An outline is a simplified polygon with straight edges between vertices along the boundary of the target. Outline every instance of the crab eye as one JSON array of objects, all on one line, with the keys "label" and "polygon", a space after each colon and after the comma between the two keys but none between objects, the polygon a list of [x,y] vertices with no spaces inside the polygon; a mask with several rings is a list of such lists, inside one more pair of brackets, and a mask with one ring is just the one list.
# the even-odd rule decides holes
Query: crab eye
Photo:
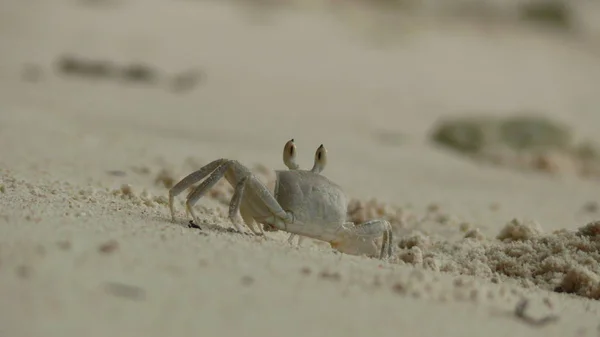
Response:
[{"label": "crab eye", "polygon": [[317,160],[319,161],[323,161],[326,154],[326,150],[323,145],[324,144],[321,144],[318,149],[316,155]]},{"label": "crab eye", "polygon": [[294,143],[294,139],[292,139],[288,141],[285,146],[285,150],[290,156],[294,156],[295,150],[296,147]]}]

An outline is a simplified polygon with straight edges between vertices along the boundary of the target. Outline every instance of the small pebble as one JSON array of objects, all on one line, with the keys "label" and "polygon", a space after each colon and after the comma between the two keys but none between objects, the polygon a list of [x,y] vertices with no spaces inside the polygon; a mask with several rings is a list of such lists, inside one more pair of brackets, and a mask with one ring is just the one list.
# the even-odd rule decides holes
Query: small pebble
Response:
[{"label": "small pebble", "polygon": [[23,265],[21,265],[16,268],[16,270],[17,276],[21,278],[26,279],[30,277],[31,275],[31,268],[27,266]]},{"label": "small pebble", "polygon": [[190,220],[188,224],[188,228],[201,229],[200,227],[193,222],[193,220]]},{"label": "small pebble", "polygon": [[175,92],[182,92],[190,90],[196,86],[199,83],[203,76],[202,72],[195,70],[191,70],[177,75],[175,75],[171,81],[171,89]]},{"label": "small pebble", "polygon": [[397,293],[401,294],[405,294],[406,292],[406,288],[402,283],[398,282],[392,286],[392,290]]},{"label": "small pebble", "polygon": [[427,211],[429,212],[433,212],[431,213],[439,211],[440,207],[439,205],[434,203],[435,204],[429,204],[431,205],[427,206]]},{"label": "small pebble", "polygon": [[111,253],[115,251],[119,248],[119,246],[118,242],[114,240],[111,240],[99,246],[98,250],[102,253]]},{"label": "small pebble", "polygon": [[341,279],[341,275],[337,272],[332,272],[322,271],[320,275],[321,278],[328,279],[335,281],[339,281]]},{"label": "small pebble", "polygon": [[132,64],[123,68],[121,72],[123,78],[129,81],[142,82],[151,83],[156,81],[158,76],[155,70],[149,66],[142,64]]},{"label": "small pebble", "polygon": [[254,279],[252,277],[248,276],[243,276],[241,280],[242,284],[245,285],[250,285],[254,283]]},{"label": "small pebble", "polygon": [[107,171],[107,174],[114,176],[125,176],[128,174],[124,171],[118,170],[111,170]]},{"label": "small pebble", "polygon": [[594,201],[589,201],[591,202],[587,202],[583,207],[583,209],[585,212],[594,213],[598,212],[598,211],[600,207],[598,203]]},{"label": "small pebble", "polygon": [[308,267],[304,267],[301,269],[301,273],[305,275],[307,275],[311,274],[311,269]]},{"label": "small pebble", "polygon": [[105,284],[105,290],[110,294],[114,296],[119,297],[125,298],[133,300],[143,300],[146,298],[146,294],[145,290],[137,286],[131,285],[115,282],[109,282]]},{"label": "small pebble", "polygon": [[57,242],[57,246],[62,250],[69,250],[71,248],[71,244],[70,241],[64,240],[65,241],[61,241]]}]

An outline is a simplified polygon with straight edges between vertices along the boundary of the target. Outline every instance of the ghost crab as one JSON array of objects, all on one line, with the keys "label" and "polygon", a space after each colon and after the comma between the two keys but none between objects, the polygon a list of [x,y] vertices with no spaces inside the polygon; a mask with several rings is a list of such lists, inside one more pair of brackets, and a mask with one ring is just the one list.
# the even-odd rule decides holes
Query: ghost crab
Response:
[{"label": "ghost crab", "polygon": [[[348,199],[341,187],[320,174],[325,162],[325,150],[322,145],[317,151],[316,158],[320,152],[323,159],[319,165],[316,160],[312,170],[301,170],[295,162],[295,146],[292,139],[284,149],[284,161],[290,170],[276,170],[273,193],[245,166],[238,161],[223,158],[215,160],[185,177],[169,190],[169,207],[173,221],[175,221],[174,198],[184,190],[208,176],[205,180],[196,187],[186,198],[186,209],[191,215],[196,225],[200,224],[193,208],[194,204],[223,177],[235,188],[229,207],[229,218],[238,231],[244,232],[236,219],[237,211],[254,234],[264,234],[262,227],[258,233],[254,228],[255,223],[291,233],[290,240],[296,235],[312,238],[330,243],[331,247],[340,252],[353,255],[364,255],[386,259],[392,255],[392,231],[390,223],[383,219],[376,219],[357,224],[346,221]],[[381,248],[378,249],[374,239],[382,238]],[[289,157],[285,153],[289,143],[292,150]]]}]

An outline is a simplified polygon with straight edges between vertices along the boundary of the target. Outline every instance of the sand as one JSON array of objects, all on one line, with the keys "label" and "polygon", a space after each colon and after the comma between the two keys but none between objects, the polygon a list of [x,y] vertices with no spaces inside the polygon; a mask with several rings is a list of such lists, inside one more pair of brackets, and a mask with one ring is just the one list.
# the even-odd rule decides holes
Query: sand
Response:
[{"label": "sand", "polygon": [[[597,208],[598,183],[572,175],[548,175],[477,163],[431,145],[427,134],[439,118],[470,112],[497,116],[531,109],[569,124],[583,137],[599,142],[600,62],[594,27],[600,13],[590,3],[582,12],[589,25],[583,34],[559,33],[497,21],[435,20],[420,13],[401,21],[375,12],[367,15],[362,5],[326,6],[313,1],[297,8],[277,10],[203,1],[4,1],[0,13],[0,293],[0,336],[301,336],[600,336],[600,239]],[[267,238],[234,233],[226,214],[231,188],[223,182],[196,205],[204,230],[189,228],[182,195],[176,202],[178,221],[170,222],[166,187],[211,160],[222,157],[236,159],[252,167],[263,180],[273,176],[268,169],[284,169],[280,152],[288,139],[295,138],[302,168],[311,168],[314,150],[323,142],[330,156],[324,174],[344,187],[352,201],[349,212],[354,221],[382,216],[392,223],[396,236],[395,255],[389,262],[337,253],[324,243],[306,239],[299,248],[288,244],[286,232],[267,233]],[[68,58],[105,61],[89,76],[77,76],[81,69]]]}]

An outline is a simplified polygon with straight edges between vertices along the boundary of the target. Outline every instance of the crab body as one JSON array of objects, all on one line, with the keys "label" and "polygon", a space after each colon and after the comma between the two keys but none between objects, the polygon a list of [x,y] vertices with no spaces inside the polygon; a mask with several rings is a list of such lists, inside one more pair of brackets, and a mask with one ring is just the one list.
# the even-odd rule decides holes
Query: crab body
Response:
[{"label": "crab body", "polygon": [[290,211],[294,218],[294,223],[287,225],[288,232],[326,241],[334,240],[336,233],[341,225],[345,223],[348,200],[342,189],[324,176],[310,171],[298,170],[291,171],[276,171],[276,182],[274,196],[283,209]]}]

